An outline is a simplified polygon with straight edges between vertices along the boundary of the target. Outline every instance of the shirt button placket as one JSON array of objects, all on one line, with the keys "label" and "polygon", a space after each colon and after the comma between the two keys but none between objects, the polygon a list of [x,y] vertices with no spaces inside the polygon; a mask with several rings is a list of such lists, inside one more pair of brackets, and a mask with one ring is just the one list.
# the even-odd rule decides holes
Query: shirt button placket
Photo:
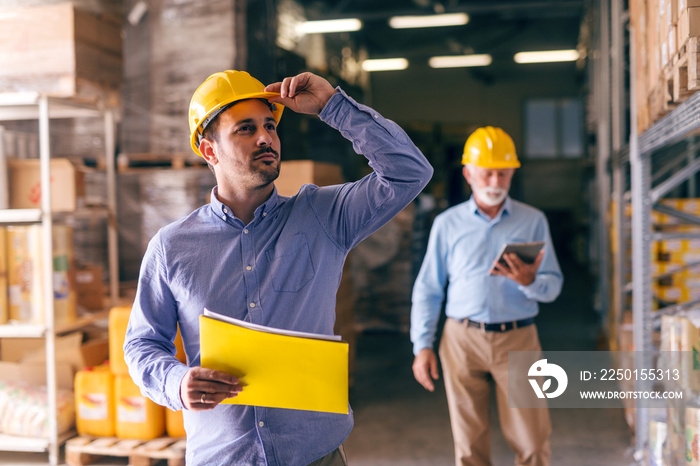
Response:
[{"label": "shirt button placket", "polygon": [[[253,322],[260,323],[259,315],[256,311],[261,310],[259,303],[259,292],[257,284],[257,280],[255,274],[245,273],[244,278],[246,285],[246,289],[250,290],[247,299],[247,305]],[[252,271],[255,262],[253,242],[253,230],[249,227],[244,227],[241,237],[242,253],[242,261],[245,266],[246,271]]]}]

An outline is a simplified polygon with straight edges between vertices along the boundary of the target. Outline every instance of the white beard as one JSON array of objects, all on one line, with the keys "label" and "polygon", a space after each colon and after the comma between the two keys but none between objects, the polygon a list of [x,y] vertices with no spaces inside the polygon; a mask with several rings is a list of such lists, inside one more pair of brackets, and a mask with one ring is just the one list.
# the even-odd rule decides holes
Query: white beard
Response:
[{"label": "white beard", "polygon": [[472,190],[476,198],[481,202],[486,205],[490,207],[494,207],[500,205],[504,201],[508,194],[508,190],[502,188],[494,187],[477,188],[472,185]]}]

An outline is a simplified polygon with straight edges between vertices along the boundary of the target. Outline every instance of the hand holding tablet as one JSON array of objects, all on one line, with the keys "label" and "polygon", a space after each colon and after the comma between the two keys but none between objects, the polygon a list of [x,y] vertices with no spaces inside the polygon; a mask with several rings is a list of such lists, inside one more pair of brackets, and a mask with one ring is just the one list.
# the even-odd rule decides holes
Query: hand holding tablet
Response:
[{"label": "hand holding tablet", "polygon": [[[508,265],[504,257],[505,254],[515,253],[524,263],[529,264],[534,263],[537,257],[544,247],[544,242],[540,241],[536,242],[510,243],[503,245],[497,256],[497,262],[508,269]],[[490,274],[494,274],[495,266],[495,261],[494,264],[489,271]]]}]

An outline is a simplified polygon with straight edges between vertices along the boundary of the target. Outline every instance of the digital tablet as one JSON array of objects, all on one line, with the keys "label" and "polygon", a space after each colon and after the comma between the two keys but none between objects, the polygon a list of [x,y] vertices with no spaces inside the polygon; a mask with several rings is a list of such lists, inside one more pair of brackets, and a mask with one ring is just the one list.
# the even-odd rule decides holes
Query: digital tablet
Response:
[{"label": "digital tablet", "polygon": [[[508,243],[503,245],[497,256],[500,263],[507,266],[507,263],[503,257],[503,254],[516,253],[522,261],[529,264],[533,263],[544,246],[544,242],[540,241],[538,242]],[[489,271],[492,272],[493,268]]]}]

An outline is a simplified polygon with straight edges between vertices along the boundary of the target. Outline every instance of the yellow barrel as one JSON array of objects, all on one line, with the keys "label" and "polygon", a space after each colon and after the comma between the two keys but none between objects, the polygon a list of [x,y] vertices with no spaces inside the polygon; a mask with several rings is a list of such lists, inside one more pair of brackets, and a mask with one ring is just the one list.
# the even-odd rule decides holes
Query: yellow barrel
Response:
[{"label": "yellow barrel", "polygon": [[128,375],[115,375],[116,429],[116,437],[147,440],[162,436],[165,431],[165,408],[142,396],[138,387]]},{"label": "yellow barrel", "polygon": [[167,435],[171,437],[185,437],[186,433],[184,428],[184,424],[183,415],[182,411],[173,411],[168,408],[165,409],[166,431]]},{"label": "yellow barrel", "polygon": [[124,357],[123,347],[131,310],[131,306],[121,306],[110,309],[108,326],[109,328],[109,347],[110,367],[112,372],[116,375],[128,375],[128,369]]},{"label": "yellow barrel", "polygon": [[99,366],[94,368],[87,368],[76,373],[75,382],[76,426],[79,434],[99,436],[115,436],[115,428],[114,377],[107,366]]}]

